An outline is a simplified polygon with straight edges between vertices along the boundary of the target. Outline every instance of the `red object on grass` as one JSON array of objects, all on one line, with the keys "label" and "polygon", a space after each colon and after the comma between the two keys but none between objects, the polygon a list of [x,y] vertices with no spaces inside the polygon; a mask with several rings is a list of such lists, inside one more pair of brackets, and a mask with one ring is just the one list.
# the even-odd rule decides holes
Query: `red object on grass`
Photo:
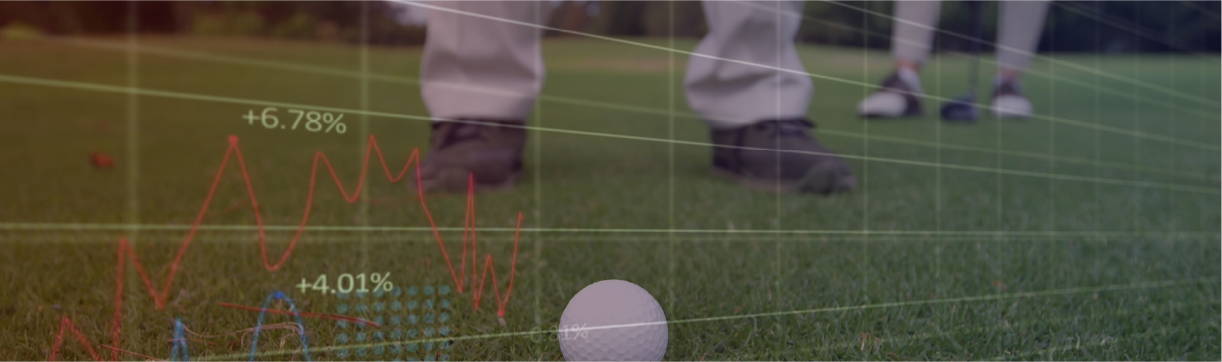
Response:
[{"label": "red object on grass", "polygon": [[[446,262],[459,294],[464,292],[464,280],[472,293],[474,310],[478,312],[487,276],[491,273],[498,315],[504,315],[516,274],[516,259],[523,213],[518,213],[508,287],[504,296],[500,295],[491,252],[487,253],[482,274],[477,278],[477,255],[475,246],[474,179],[468,185],[467,220],[465,224],[460,268],[463,274],[458,274],[453,267],[446,246],[424,198],[418,150],[413,150],[406,163],[398,175],[394,176],[373,135],[369,135],[360,177],[356,182],[356,188],[350,195],[325,154],[321,152],[315,153],[309,188],[307,192],[304,213],[296,235],[274,265],[268,258],[263,221],[258,201],[236,136],[229,136],[229,146],[222,158],[216,175],[191,228],[179,247],[176,258],[168,267],[168,275],[160,291],[156,288],[141,264],[132,245],[123,236],[118,239],[117,269],[111,346],[120,345],[121,330],[123,318],[123,300],[126,263],[131,262],[153,301],[155,310],[163,310],[168,302],[168,297],[176,274],[189,246],[203,221],[230,161],[235,158],[248,193],[258,231],[260,252],[265,270],[275,272],[287,262],[299,239],[309,219],[320,164],[326,168],[345,201],[351,204],[360,198],[360,191],[365,182],[370,156],[375,152],[389,181],[394,182],[404,177],[411,166],[416,165],[416,190],[419,201],[436,238],[442,257]],[[71,331],[79,343],[89,349],[92,360],[100,360],[93,346],[75,326],[67,316],[63,316],[59,330],[50,352],[52,362],[59,357],[64,331]],[[465,275],[467,258],[468,240],[471,245],[472,278],[468,280]],[[120,351],[112,349],[111,361],[118,361]],[[109,157],[94,152],[95,156]]]},{"label": "red object on grass", "polygon": [[95,152],[90,153],[90,160],[92,164],[96,167],[101,168],[112,168],[114,164],[113,158],[108,155],[101,153]]},{"label": "red object on grass", "polygon": [[[341,315],[304,312],[297,312],[297,315],[304,317],[314,317],[335,320],[341,320],[377,327],[382,327],[382,325],[378,323],[360,318]],[[246,306],[223,302],[218,302],[218,306],[241,309],[245,310],[267,312],[275,314],[294,315],[292,311],[266,309],[262,308]]]}]

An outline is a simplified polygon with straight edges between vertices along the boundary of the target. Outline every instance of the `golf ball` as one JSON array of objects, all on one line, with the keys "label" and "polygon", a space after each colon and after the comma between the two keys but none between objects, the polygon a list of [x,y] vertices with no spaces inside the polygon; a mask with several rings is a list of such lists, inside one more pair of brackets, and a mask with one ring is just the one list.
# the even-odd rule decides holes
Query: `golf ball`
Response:
[{"label": "golf ball", "polygon": [[664,357],[668,343],[668,328],[665,315],[660,305],[648,291],[630,282],[619,280],[605,280],[590,285],[581,290],[572,298],[561,316],[558,338],[563,356],[569,361],[660,361]]}]

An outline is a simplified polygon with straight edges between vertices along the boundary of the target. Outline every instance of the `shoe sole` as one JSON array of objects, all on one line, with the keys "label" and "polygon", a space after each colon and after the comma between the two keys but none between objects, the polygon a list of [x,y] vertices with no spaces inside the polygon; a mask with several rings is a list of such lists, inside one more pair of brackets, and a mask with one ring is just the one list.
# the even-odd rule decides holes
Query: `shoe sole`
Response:
[{"label": "shoe sole", "polygon": [[[712,171],[716,175],[732,180],[748,188],[764,191],[786,193],[796,193],[807,192],[829,194],[839,192],[847,192],[855,189],[855,179],[852,175],[844,176],[835,176],[839,173],[831,164],[820,164],[811,168],[804,177],[794,180],[772,180],[755,178],[738,174],[722,169],[714,167]],[[422,180],[424,193],[458,193],[467,191],[471,188],[469,172],[457,169],[439,171],[438,177]],[[507,176],[504,181],[497,183],[474,183],[475,192],[490,192],[508,189],[514,187],[521,173],[514,173]],[[417,188],[416,183],[411,181],[410,187]]]},{"label": "shoe sole", "polygon": [[923,114],[907,114],[896,116],[883,115],[875,114],[859,114],[859,118],[867,120],[891,120],[914,119],[918,119],[923,117]]},{"label": "shoe sole", "polygon": [[1017,120],[1025,120],[1030,118],[1030,116],[1028,115],[1001,115],[993,114],[994,118],[1002,120],[1012,121]]},{"label": "shoe sole", "polygon": [[853,175],[837,176],[838,172],[832,164],[824,163],[813,167],[801,179],[791,180],[760,179],[742,175],[724,169],[713,167],[713,174],[730,179],[747,188],[764,191],[783,193],[798,193],[807,192],[825,194],[830,194],[840,192],[847,192],[855,189],[856,181]]},{"label": "shoe sole", "polygon": [[[464,170],[458,169],[439,170],[436,177],[421,180],[422,188],[425,193],[457,193],[466,192],[472,188],[470,173]],[[497,191],[511,188],[515,185],[520,173],[511,173],[502,182],[496,183],[474,183],[473,187],[475,191],[479,193]],[[413,188],[418,188],[416,182],[412,182],[408,185]]]},{"label": "shoe sole", "polygon": [[875,113],[858,113],[859,117],[870,120],[902,119],[922,118],[924,115],[923,109],[920,108],[916,109],[911,109],[899,115],[894,116]]}]

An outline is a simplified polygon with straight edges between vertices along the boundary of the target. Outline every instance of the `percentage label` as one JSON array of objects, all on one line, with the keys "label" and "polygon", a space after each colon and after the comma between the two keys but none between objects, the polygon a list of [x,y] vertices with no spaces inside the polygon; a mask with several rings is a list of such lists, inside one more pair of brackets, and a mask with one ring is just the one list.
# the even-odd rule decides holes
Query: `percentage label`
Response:
[{"label": "percentage label", "polygon": [[297,114],[291,126],[286,123],[282,125],[275,113],[279,110],[274,107],[267,107],[260,113],[256,114],[254,110],[248,110],[248,113],[240,117],[244,120],[248,121],[248,124],[253,126],[257,120],[266,128],[271,129],[280,129],[295,130],[301,125],[303,117],[306,121],[304,124],[304,129],[310,132],[319,132],[330,133],[334,130],[335,133],[342,134],[346,133],[346,124],[342,123],[343,114],[335,114],[327,112],[309,111],[297,109],[287,109],[287,112]]},{"label": "percentage label", "polygon": [[335,288],[328,287],[327,274],[319,275],[313,283],[308,282],[306,278],[302,278],[300,283],[295,286],[305,294],[309,290],[314,290],[325,294],[348,293],[355,291],[362,293],[372,291],[368,288],[367,281],[373,284],[373,291],[381,290],[388,292],[394,290],[394,285],[389,279],[390,272],[384,273],[373,273],[367,274],[363,273],[353,274],[345,273],[340,275],[337,279]]},{"label": "percentage label", "polygon": [[562,340],[570,340],[583,339],[588,338],[588,330],[585,329],[585,324],[584,323],[580,324],[574,324],[567,327],[562,326],[558,337]]}]

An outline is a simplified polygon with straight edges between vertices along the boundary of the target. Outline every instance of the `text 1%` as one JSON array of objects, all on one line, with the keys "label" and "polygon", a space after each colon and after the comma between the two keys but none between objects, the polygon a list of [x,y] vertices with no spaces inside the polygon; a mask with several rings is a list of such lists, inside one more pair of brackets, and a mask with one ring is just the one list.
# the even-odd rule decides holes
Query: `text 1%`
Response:
[{"label": "text 1%", "polygon": [[588,332],[584,324],[575,324],[567,326],[561,326],[557,337],[561,340],[572,340],[588,338]]},{"label": "text 1%", "polygon": [[[391,291],[395,288],[393,284],[389,279],[390,272],[384,273],[373,273],[367,274],[363,273],[353,274],[345,273],[338,276],[335,287],[328,286],[328,279],[326,274],[319,275],[312,283],[308,282],[306,278],[302,278],[300,283],[296,286],[303,293],[313,290],[326,294],[347,293],[355,292],[362,293],[381,290],[387,292]],[[372,284],[372,289],[368,288]]]},{"label": "text 1%", "polygon": [[[333,131],[343,135],[346,131],[346,124],[342,123],[343,114],[335,114],[327,112],[309,111],[297,109],[286,109],[287,112],[296,115],[291,125],[286,121],[281,123],[277,115],[278,109],[274,107],[266,107],[260,113],[250,110],[240,118],[247,121],[249,125],[255,125],[257,121],[267,129],[277,129],[296,130],[300,126],[310,132],[320,132],[329,133]],[[303,125],[302,119],[306,119]]]}]

